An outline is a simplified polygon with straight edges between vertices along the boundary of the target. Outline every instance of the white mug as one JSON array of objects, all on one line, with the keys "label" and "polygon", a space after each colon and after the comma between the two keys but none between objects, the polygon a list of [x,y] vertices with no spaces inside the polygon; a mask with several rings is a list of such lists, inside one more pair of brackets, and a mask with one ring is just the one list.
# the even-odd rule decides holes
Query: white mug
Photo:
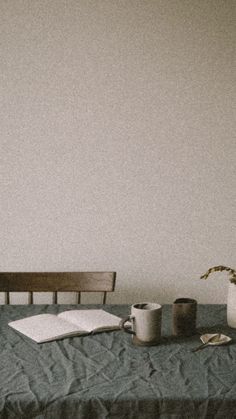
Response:
[{"label": "white mug", "polygon": [[[125,332],[133,334],[133,343],[136,344],[149,346],[150,345],[154,345],[160,342],[161,336],[161,330],[162,308],[161,304],[148,302],[144,302],[142,303],[136,303],[131,306],[131,314],[125,318],[120,321],[120,326]],[[130,329],[125,326],[126,321],[131,321],[132,328]]]}]

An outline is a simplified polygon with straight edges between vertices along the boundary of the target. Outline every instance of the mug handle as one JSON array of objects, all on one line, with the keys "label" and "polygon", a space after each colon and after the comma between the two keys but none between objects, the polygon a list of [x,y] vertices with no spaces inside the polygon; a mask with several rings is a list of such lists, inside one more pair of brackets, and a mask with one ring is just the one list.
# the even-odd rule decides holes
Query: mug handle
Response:
[{"label": "mug handle", "polygon": [[119,325],[120,329],[122,329],[127,333],[134,335],[137,334],[134,331],[129,328],[125,327],[125,324],[126,322],[131,320],[135,318],[134,317],[130,315],[120,321]]}]

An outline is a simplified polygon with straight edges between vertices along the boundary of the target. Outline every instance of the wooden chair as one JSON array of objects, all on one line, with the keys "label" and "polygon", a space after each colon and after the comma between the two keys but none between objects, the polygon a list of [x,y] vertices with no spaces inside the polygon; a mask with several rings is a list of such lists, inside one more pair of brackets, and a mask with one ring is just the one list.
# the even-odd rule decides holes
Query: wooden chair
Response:
[{"label": "wooden chair", "polygon": [[5,292],[5,304],[10,304],[10,292],[29,292],[29,298],[28,303],[33,305],[33,292],[53,292],[53,304],[57,304],[57,292],[76,292],[78,297],[78,305],[81,301],[81,292],[103,292],[103,299],[102,304],[106,303],[107,292],[113,292],[115,288],[116,272],[0,272],[0,292]]}]

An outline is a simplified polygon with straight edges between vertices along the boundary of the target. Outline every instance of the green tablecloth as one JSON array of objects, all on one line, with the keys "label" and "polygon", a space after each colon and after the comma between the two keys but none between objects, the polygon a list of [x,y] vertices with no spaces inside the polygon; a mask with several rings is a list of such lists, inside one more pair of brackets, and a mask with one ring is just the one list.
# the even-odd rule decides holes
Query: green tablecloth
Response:
[{"label": "green tablecloth", "polygon": [[[98,305],[44,305],[22,306],[0,306],[0,418],[74,419],[85,419],[124,418],[128,419],[185,418],[193,419],[210,418],[236,418],[236,331],[226,326],[226,305],[198,305],[198,335],[188,338],[176,338],[171,335],[171,305],[163,306],[162,341],[157,347],[133,347],[131,336],[121,331],[102,333],[91,336],[77,337],[41,344],[37,344],[12,329],[7,325],[9,321],[32,315],[46,312],[55,313],[69,309],[82,308],[103,308]],[[226,346],[210,347],[195,353],[190,351],[200,343],[199,334],[218,331],[233,337],[232,342]],[[104,309],[119,316],[123,316],[129,313],[130,309],[127,305],[105,305]]]}]

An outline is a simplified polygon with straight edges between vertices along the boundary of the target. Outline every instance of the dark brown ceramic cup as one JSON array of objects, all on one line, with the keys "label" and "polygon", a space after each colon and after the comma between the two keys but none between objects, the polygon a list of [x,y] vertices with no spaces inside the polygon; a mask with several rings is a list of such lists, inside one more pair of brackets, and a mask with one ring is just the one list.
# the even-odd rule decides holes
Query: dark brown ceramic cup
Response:
[{"label": "dark brown ceramic cup", "polygon": [[187,298],[179,298],[174,301],[172,308],[172,320],[173,334],[176,336],[191,336],[196,334],[196,327],[197,305],[197,301],[193,299]]}]

